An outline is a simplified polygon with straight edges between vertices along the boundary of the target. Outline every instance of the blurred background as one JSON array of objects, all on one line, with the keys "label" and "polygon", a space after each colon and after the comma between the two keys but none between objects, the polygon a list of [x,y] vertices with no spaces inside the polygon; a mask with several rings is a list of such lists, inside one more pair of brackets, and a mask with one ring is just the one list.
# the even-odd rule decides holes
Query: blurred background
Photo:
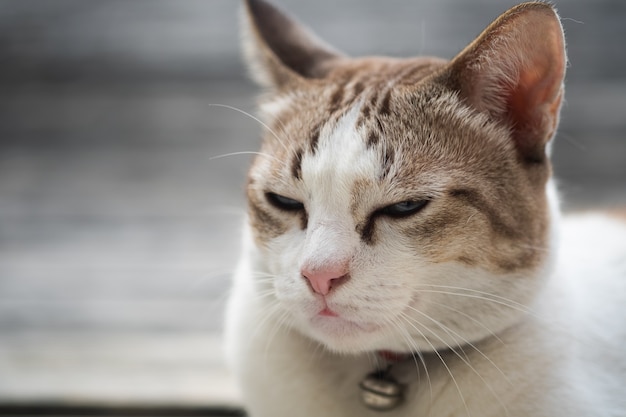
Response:
[{"label": "blurred background", "polygon": [[[229,155],[257,149],[260,126],[242,113],[211,104],[226,105],[253,112],[256,88],[248,81],[238,53],[237,0],[0,0],[0,412],[15,404],[104,404],[220,408],[237,406],[237,396],[220,355],[220,329],[230,273],[235,265],[244,204],[243,187],[249,155]],[[556,0],[568,38],[570,63],[561,128],[553,150],[555,167],[567,211],[626,206],[626,2],[615,0]],[[452,57],[498,15],[517,2],[506,0],[275,0],[328,41],[350,55],[373,54],[408,56],[422,54]]]}]

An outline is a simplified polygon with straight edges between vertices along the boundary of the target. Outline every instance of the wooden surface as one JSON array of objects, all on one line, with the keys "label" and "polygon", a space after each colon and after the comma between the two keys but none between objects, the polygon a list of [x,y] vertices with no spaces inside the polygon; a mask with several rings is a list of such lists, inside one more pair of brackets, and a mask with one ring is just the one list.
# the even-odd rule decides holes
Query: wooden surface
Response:
[{"label": "wooden surface", "polygon": [[[225,369],[220,350],[220,329],[229,276],[236,262],[248,154],[226,155],[257,150],[259,125],[241,113],[210,104],[223,104],[252,111],[255,90],[243,77],[244,71],[238,60],[235,0],[185,1],[146,0],[97,2],[92,0],[0,1],[0,44],[3,60],[0,76],[0,402],[56,401],[161,404],[237,404],[237,394]],[[624,5],[615,1],[558,1],[568,35],[571,65],[561,131],[553,150],[555,166],[568,209],[626,206],[626,67],[622,43],[626,36]],[[512,2],[398,1],[358,0],[306,2],[280,1],[332,42],[352,54],[368,52],[397,54],[422,53],[451,56]]]}]

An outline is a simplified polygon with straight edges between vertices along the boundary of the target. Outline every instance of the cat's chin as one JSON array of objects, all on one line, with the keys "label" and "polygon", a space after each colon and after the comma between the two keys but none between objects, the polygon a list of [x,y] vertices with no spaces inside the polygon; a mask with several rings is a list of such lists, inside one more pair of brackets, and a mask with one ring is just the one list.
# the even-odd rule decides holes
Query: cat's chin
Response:
[{"label": "cat's chin", "polygon": [[361,323],[342,318],[337,316],[317,315],[311,321],[313,327],[318,328],[331,335],[339,337],[344,337],[353,334],[369,334],[380,329],[379,325],[372,323]]},{"label": "cat's chin", "polygon": [[373,351],[382,349],[385,338],[383,325],[373,323],[352,321],[344,318],[331,316],[318,315],[310,319],[310,320],[304,332],[307,336],[319,342],[328,349],[340,353],[351,354],[355,354]]}]

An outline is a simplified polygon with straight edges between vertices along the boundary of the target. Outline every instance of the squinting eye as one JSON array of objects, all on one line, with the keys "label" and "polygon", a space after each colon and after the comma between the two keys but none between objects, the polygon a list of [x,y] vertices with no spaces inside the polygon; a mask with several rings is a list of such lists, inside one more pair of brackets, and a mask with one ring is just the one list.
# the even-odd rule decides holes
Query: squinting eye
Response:
[{"label": "squinting eye", "polygon": [[379,210],[379,213],[385,215],[395,218],[400,218],[409,216],[418,212],[424,208],[428,204],[430,200],[421,200],[413,201],[409,200],[390,205],[383,208]]},{"label": "squinting eye", "polygon": [[304,210],[304,204],[296,200],[271,192],[267,192],[265,195],[268,202],[275,207],[281,210],[286,211],[297,211]]}]

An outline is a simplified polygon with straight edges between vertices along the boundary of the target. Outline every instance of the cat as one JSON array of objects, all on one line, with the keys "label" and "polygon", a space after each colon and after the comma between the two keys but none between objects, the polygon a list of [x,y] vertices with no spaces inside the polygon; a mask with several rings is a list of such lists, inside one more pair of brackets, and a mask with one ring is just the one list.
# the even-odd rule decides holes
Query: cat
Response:
[{"label": "cat", "polygon": [[224,350],[241,389],[244,406],[251,417],[452,416],[496,417],[626,416],[626,223],[603,213],[561,216],[549,158],[550,144],[558,125],[567,60],[561,22],[552,4],[541,2],[523,3],[505,12],[452,60],[429,57],[402,59],[379,57],[351,58],[334,49],[289,15],[263,0],[244,1],[244,50],[254,78],[267,90],[259,109],[265,126],[263,143],[250,168],[247,185],[248,208],[241,256],[227,310]]}]

